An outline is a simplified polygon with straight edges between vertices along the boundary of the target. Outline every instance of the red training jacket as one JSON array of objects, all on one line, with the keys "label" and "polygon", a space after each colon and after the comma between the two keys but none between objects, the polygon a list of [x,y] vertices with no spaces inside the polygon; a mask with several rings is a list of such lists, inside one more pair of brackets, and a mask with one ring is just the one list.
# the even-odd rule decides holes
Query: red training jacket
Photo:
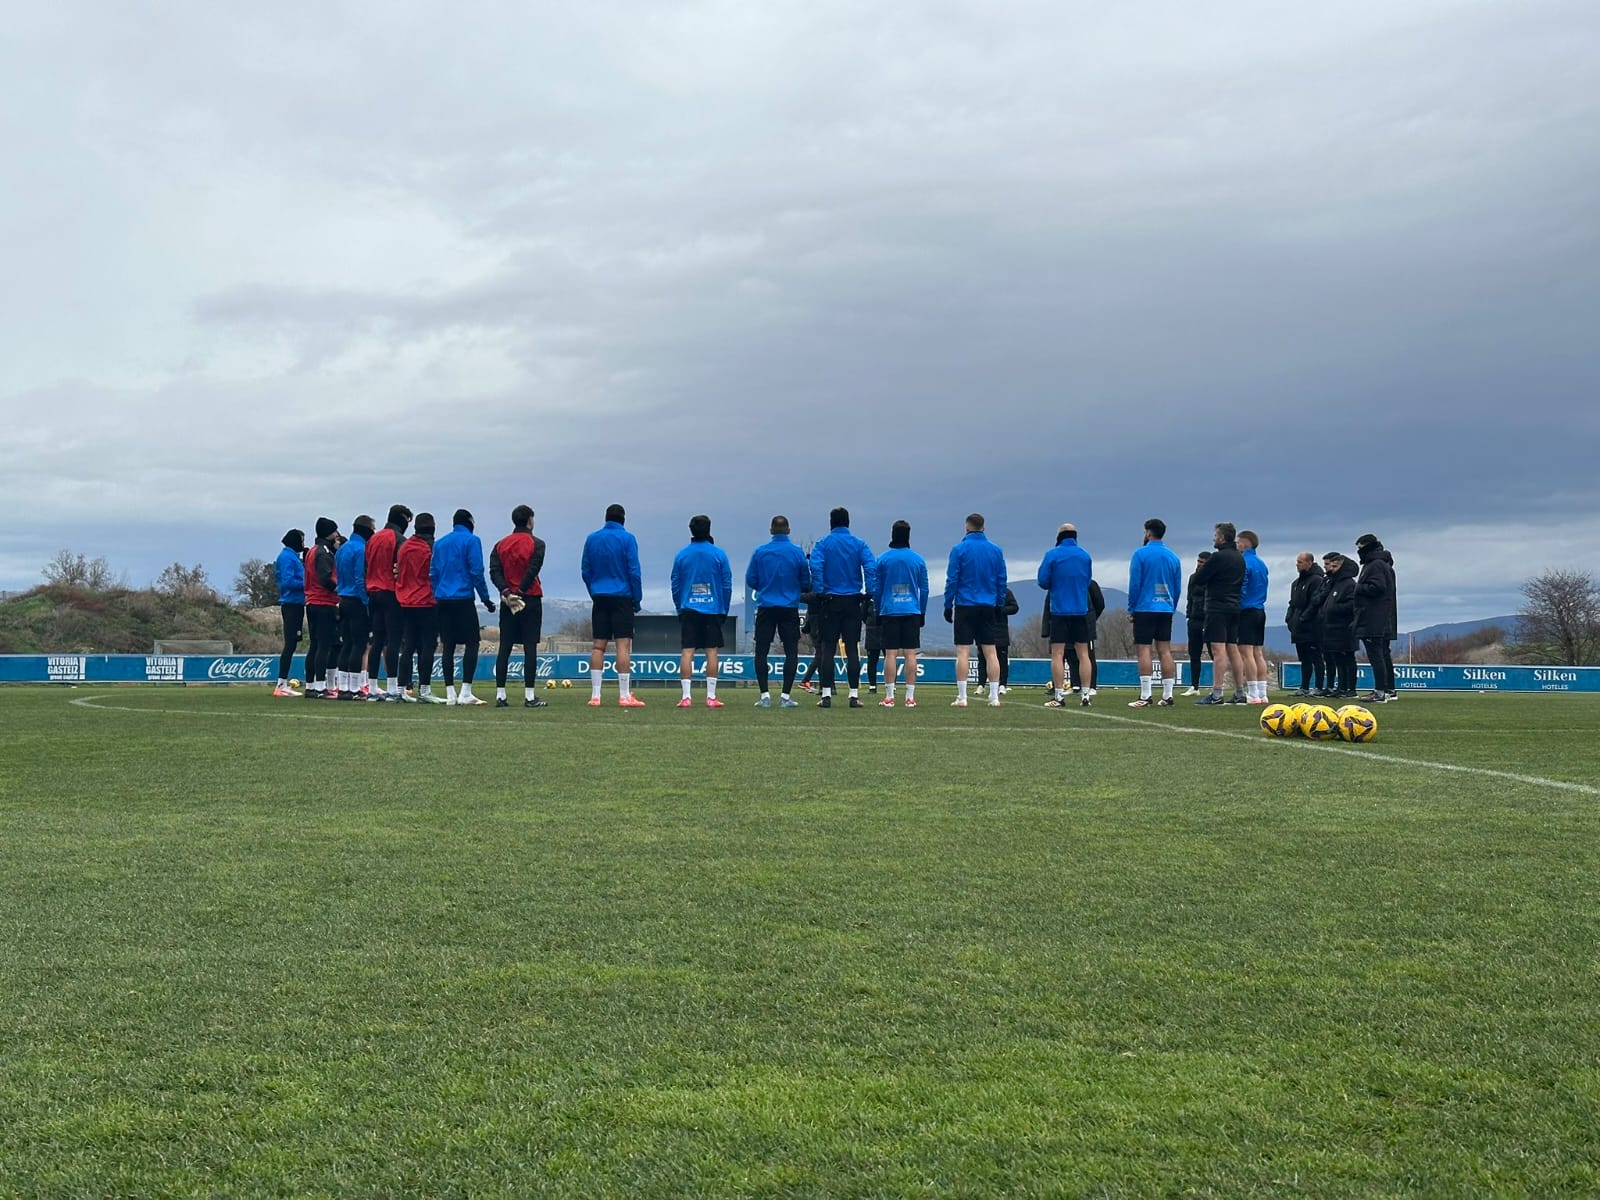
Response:
[{"label": "red training jacket", "polygon": [[332,607],[338,607],[339,598],[336,591],[323,587],[316,573],[314,561],[319,545],[315,544],[306,551],[304,558],[306,603],[310,605]]},{"label": "red training jacket", "polygon": [[372,535],[367,541],[365,585],[369,593],[375,591],[396,592],[396,531],[387,526]]},{"label": "red training jacket", "polygon": [[431,587],[430,576],[432,544],[423,538],[414,536],[406,540],[399,548],[397,566],[397,598],[400,606],[407,608],[422,608],[434,606],[436,601]]},{"label": "red training jacket", "polygon": [[543,597],[542,583],[536,574],[530,586],[523,592],[521,586],[532,562],[537,558],[542,567],[543,543],[526,531],[516,530],[494,545],[491,556],[490,571],[491,579],[503,593],[517,592],[530,597]]}]

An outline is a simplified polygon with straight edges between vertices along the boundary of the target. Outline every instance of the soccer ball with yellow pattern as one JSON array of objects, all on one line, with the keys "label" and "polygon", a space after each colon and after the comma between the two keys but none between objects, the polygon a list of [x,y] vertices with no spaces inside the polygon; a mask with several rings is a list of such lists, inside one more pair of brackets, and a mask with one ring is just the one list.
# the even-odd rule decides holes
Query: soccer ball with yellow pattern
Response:
[{"label": "soccer ball with yellow pattern", "polygon": [[554,689],[558,686],[554,679],[547,679],[545,685],[547,689]]},{"label": "soccer ball with yellow pattern", "polygon": [[1289,714],[1284,736],[1302,736],[1302,724],[1308,711],[1311,706],[1303,703],[1297,703],[1289,706]]},{"label": "soccer ball with yellow pattern", "polygon": [[1266,734],[1276,737],[1289,736],[1294,728],[1294,716],[1290,706],[1280,703],[1272,703],[1262,710],[1260,718],[1260,727]]},{"label": "soccer ball with yellow pattern", "polygon": [[1325,741],[1337,739],[1339,735],[1339,724],[1335,710],[1325,705],[1308,706],[1300,722],[1301,735],[1312,741]]},{"label": "soccer ball with yellow pattern", "polygon": [[560,686],[565,689],[569,689],[573,687],[573,682],[569,679],[564,679],[560,681]]},{"label": "soccer ball with yellow pattern", "polygon": [[1375,716],[1370,710],[1358,705],[1346,705],[1337,710],[1336,718],[1339,735],[1345,742],[1360,743],[1370,742],[1376,737],[1377,723]]}]

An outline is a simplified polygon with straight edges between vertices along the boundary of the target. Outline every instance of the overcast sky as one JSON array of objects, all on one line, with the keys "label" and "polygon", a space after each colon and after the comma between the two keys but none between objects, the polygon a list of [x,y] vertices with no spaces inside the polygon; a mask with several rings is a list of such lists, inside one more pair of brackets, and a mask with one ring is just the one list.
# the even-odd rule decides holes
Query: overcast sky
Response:
[{"label": "overcast sky", "polygon": [[406,504],[442,517],[468,506],[488,544],[520,501],[538,509],[550,592],[577,596],[580,543],[612,500],[627,505],[657,606],[689,516],[704,510],[740,569],[775,511],[817,537],[837,503],[878,550],[899,516],[939,573],[965,513],[978,508],[1018,569],[1036,565],[1060,520],[1077,520],[1104,582],[1120,587],[1144,517],[1162,515],[1187,559],[1221,519],[1260,530],[1282,608],[1296,550],[1344,548],[1371,529],[1395,552],[1406,628],[1515,610],[1518,582],[1550,565],[1600,570],[1600,7],[1591,0],[1349,0],[1337,5],[1169,0],[691,2],[136,4],[65,1],[11,12],[0,58],[4,72],[0,396],[0,589],[29,587],[58,548],[104,555],[137,585],[174,560],[201,562],[226,586],[242,558],[274,556],[283,530]]}]

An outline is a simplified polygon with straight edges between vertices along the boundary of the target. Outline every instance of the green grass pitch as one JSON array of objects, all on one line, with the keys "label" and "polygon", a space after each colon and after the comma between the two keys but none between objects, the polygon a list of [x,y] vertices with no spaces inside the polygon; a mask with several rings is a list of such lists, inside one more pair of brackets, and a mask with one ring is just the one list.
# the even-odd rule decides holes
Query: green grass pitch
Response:
[{"label": "green grass pitch", "polygon": [[918,710],[755,711],[752,689],[727,689],[721,712],[675,710],[676,690],[645,690],[646,710],[586,709],[587,689],[547,692],[550,709],[466,710],[272,700],[264,688],[91,687],[0,689],[0,1196],[93,1195],[1543,1195],[1600,1192],[1600,696],[1412,695],[1378,710],[1380,738],[1368,748],[1275,742],[1255,733],[1256,709],[1130,711],[1127,692],[1103,691],[1093,711],[1044,711],[1039,691],[1014,692],[1002,709],[948,707],[954,689],[923,687]]}]

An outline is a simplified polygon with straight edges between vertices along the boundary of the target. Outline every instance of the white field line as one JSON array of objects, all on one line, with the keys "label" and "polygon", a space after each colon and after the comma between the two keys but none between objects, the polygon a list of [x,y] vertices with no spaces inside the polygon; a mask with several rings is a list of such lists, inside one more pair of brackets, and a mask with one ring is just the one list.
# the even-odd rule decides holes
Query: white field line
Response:
[{"label": "white field line", "polygon": [[[1296,739],[1269,738],[1260,734],[1160,723],[1155,720],[1133,718],[1080,708],[1064,709],[1066,719],[1084,719],[1115,724],[1119,731],[1226,738],[1271,748],[1292,748],[1326,754],[1337,753],[1372,761],[1446,773],[1457,773],[1600,797],[1600,787],[1501,770],[1392,755],[1341,743],[1313,743]],[[295,720],[402,724],[413,725],[422,715],[401,718],[354,714],[295,712],[246,713],[196,709],[155,708],[99,704],[94,701],[116,694],[102,693],[71,699],[71,705],[94,710],[150,714],[222,717],[226,718],[267,717]],[[919,722],[915,728],[925,732],[973,734],[1048,732],[1047,726],[951,725],[927,725]],[[827,725],[794,723],[780,717],[767,731],[783,730],[786,734],[838,732],[831,719]],[[486,728],[525,731],[530,727],[525,723],[499,722]],[[740,733],[750,733],[748,725]]]}]

